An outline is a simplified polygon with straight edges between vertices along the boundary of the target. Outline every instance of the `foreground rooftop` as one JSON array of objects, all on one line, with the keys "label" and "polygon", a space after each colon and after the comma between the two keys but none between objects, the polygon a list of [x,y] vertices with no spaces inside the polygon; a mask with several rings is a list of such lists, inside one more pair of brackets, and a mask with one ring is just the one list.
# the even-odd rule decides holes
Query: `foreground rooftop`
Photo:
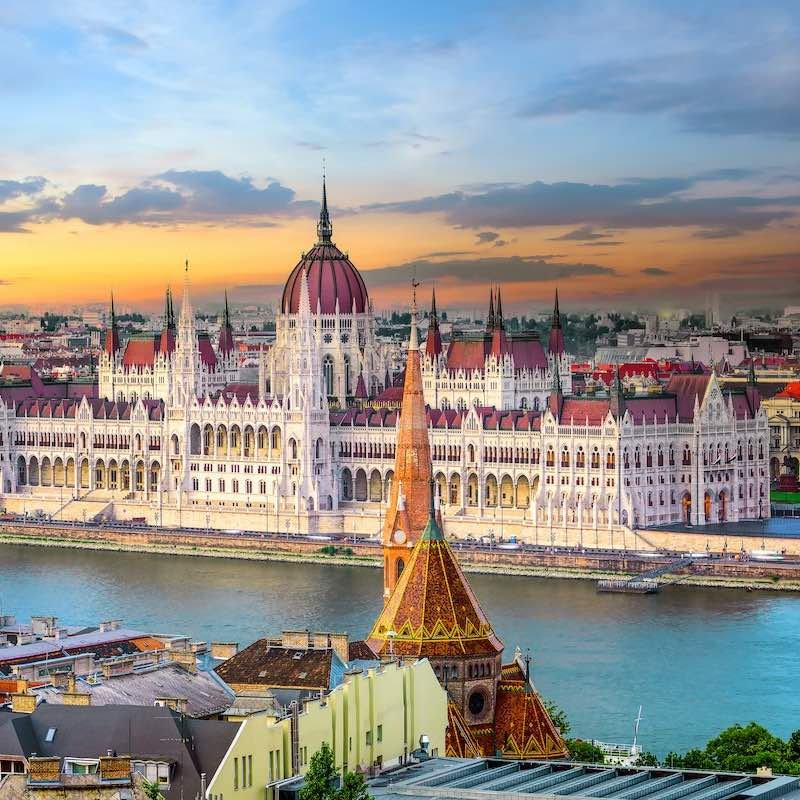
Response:
[{"label": "foreground rooftop", "polygon": [[[577,764],[573,762],[517,761],[511,762],[498,759],[471,759],[435,758],[381,776],[369,781],[369,791],[376,800],[395,798],[462,798],[466,800],[488,800],[504,798],[568,796],[578,798],[608,797],[623,800],[742,800],[800,800],[800,778],[791,776],[751,775],[657,768],[639,768],[604,765]],[[280,797],[290,797],[294,786],[287,786],[288,792]]]}]

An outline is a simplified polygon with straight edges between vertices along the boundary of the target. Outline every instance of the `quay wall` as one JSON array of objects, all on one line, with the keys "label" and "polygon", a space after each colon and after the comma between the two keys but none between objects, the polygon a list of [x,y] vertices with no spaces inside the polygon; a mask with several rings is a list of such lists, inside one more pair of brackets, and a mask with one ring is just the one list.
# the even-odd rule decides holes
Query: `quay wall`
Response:
[{"label": "quay wall", "polygon": [[[249,536],[162,529],[131,530],[111,527],[47,524],[23,525],[7,522],[0,524],[0,541],[37,545],[127,550],[140,552],[175,553],[237,558],[326,562],[379,567],[383,564],[379,549],[375,545],[348,541],[313,541],[290,536],[286,538]],[[640,573],[670,562],[668,558],[641,557],[636,550],[621,550],[611,553],[589,553],[558,548],[547,551],[488,549],[471,548],[455,541],[459,557],[467,571],[562,577],[597,577]],[[690,583],[704,583],[707,579],[708,585],[739,585],[754,581],[780,581],[782,588],[800,588],[800,564],[759,562],[712,558],[699,560],[680,573],[680,579]],[[681,547],[669,549],[700,551],[699,542],[681,542]],[[325,556],[321,551],[328,543],[339,548],[339,555]],[[765,548],[778,549],[786,540],[764,541]],[[648,533],[650,545],[665,546],[657,539],[653,540]]]}]

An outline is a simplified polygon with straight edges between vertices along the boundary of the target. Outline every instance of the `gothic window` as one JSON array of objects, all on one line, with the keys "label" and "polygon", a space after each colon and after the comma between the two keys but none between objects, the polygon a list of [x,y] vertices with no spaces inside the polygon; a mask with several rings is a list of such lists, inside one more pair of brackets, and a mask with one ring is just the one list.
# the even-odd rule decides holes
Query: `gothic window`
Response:
[{"label": "gothic window", "polygon": [[323,377],[326,395],[331,396],[334,394],[334,385],[333,381],[334,377],[333,364],[333,360],[330,355],[326,355],[323,360]]},{"label": "gothic window", "polygon": [[[346,355],[344,358],[344,370],[345,392],[347,396],[351,395],[351,370],[350,357]],[[345,335],[343,335],[343,340],[345,340]]]}]

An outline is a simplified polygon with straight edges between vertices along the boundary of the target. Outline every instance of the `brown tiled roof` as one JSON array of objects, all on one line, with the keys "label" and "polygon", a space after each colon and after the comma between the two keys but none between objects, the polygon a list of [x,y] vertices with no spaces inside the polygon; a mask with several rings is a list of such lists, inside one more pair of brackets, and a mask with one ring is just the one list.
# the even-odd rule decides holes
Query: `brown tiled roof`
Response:
[{"label": "brown tiled roof", "polygon": [[448,702],[448,725],[446,733],[446,757],[475,758],[480,757],[484,754],[475,739],[467,723],[457,705],[452,702]]},{"label": "brown tiled roof", "polygon": [[366,641],[361,640],[351,641],[348,644],[348,661],[361,660],[373,660],[377,658],[376,654],[372,650]]},{"label": "brown tiled roof", "polygon": [[493,738],[494,742],[491,754],[499,749],[501,757],[522,759],[541,758],[562,758],[568,755],[566,745],[547,712],[538,694],[528,681],[519,663],[515,661],[502,667],[500,680],[497,689]]},{"label": "brown tiled roof", "polygon": [[235,686],[244,684],[268,687],[330,689],[333,649],[310,649],[288,648],[272,645],[271,640],[264,638],[258,640],[214,669],[227,684]]},{"label": "brown tiled roof", "polygon": [[387,654],[389,650],[389,631],[394,632],[392,650],[397,656],[435,657],[484,654],[491,655],[502,652],[503,647],[472,590],[451,547],[440,534],[432,539],[423,534],[412,551],[408,563],[368,637],[367,644],[378,654]]}]

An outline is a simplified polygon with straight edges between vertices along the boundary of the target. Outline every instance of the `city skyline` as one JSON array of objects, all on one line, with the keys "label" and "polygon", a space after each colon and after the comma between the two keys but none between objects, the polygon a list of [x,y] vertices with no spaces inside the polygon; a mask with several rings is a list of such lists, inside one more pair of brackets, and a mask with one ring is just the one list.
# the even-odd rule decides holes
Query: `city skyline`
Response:
[{"label": "city skyline", "polygon": [[193,289],[200,302],[228,290],[233,302],[275,302],[291,267],[313,243],[324,157],[336,240],[361,270],[378,309],[402,305],[412,267],[422,281],[435,282],[441,304],[483,307],[489,282],[503,284],[508,313],[545,310],[557,284],[569,308],[703,306],[707,292],[720,292],[725,306],[779,306],[797,299],[799,171],[796,149],[800,120],[791,102],[800,82],[797,48],[800,14],[784,2],[749,7],[718,2],[695,9],[687,3],[504,4],[489,11],[476,4],[413,6],[402,16],[380,8],[299,4],[210,4],[195,16],[188,7],[141,3],[134,9],[73,2],[29,9],[17,2],[0,11],[5,114],[0,162],[0,306],[35,303],[53,307],[104,300],[112,289],[123,304],[155,309],[167,283],[179,286],[184,258],[190,257]]}]

